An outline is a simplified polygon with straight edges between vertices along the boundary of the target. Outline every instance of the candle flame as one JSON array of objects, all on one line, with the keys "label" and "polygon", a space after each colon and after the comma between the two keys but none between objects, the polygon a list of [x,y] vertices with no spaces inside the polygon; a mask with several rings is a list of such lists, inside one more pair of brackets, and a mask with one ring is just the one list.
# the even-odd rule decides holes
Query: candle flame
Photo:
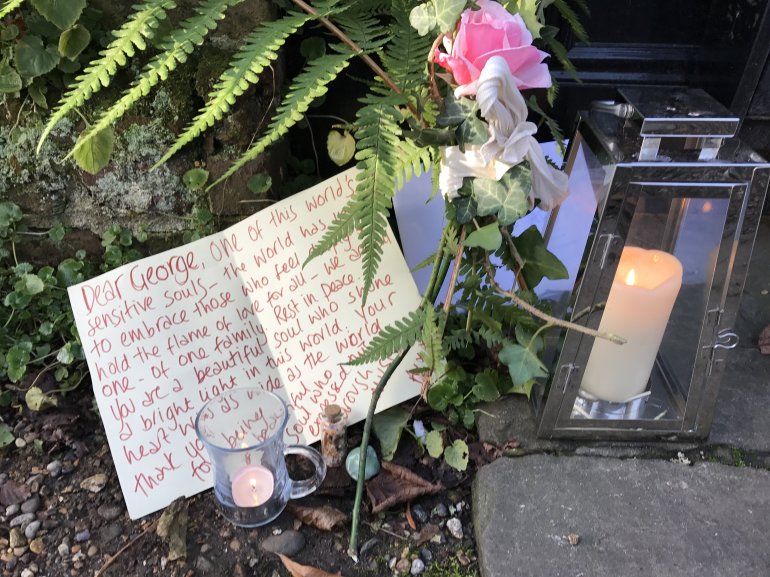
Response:
[{"label": "candle flame", "polygon": [[713,205],[710,201],[706,201],[703,205],[702,210],[703,213],[709,213],[713,210]]},{"label": "candle flame", "polygon": [[249,483],[252,491],[255,492],[256,492],[257,488],[257,483],[256,479],[253,478],[249,480]]},{"label": "candle flame", "polygon": [[629,286],[634,286],[636,283],[635,275],[635,271],[634,269],[630,269],[627,275],[625,280],[625,284]]}]

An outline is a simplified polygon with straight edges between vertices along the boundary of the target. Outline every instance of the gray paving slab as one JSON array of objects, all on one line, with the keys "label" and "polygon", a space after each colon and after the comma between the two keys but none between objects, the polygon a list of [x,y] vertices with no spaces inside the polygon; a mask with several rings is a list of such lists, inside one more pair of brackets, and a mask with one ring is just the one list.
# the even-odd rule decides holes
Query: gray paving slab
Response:
[{"label": "gray paving slab", "polygon": [[[481,469],[473,486],[473,518],[482,577],[701,577],[770,576],[770,548],[766,542],[770,522],[770,471],[705,463],[688,466],[667,461],[568,456],[558,457],[540,454],[513,459],[501,459]],[[570,534],[579,535],[578,544],[573,546],[567,539]]]}]

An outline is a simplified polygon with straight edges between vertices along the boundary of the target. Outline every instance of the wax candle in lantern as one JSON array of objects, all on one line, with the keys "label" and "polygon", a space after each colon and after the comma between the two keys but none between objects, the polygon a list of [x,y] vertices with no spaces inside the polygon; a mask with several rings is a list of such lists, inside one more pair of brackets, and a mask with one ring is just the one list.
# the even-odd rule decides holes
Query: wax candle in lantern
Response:
[{"label": "wax candle in lantern", "polygon": [[247,465],[235,473],[231,480],[231,484],[233,500],[236,505],[240,507],[255,507],[263,504],[271,498],[274,487],[274,477],[270,470],[264,467],[257,465]]},{"label": "wax candle in lantern", "polygon": [[636,247],[625,247],[621,255],[619,264],[599,327],[600,331],[618,335],[626,339],[626,344],[619,345],[603,339],[596,339],[589,358],[581,385],[583,391],[600,400],[615,402],[625,402],[645,391],[674,304],[682,284],[683,269],[679,260],[671,254],[657,250],[647,250]]}]

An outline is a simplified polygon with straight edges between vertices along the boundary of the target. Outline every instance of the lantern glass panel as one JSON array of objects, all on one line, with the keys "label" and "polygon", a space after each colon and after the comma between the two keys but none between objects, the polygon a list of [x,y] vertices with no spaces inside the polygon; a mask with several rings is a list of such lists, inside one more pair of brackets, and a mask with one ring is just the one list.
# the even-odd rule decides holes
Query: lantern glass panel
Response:
[{"label": "lantern glass panel", "polygon": [[627,192],[619,208],[617,233],[624,239],[622,250],[607,255],[603,268],[604,286],[610,285],[609,295],[602,301],[600,294],[588,317],[598,316],[598,329],[627,339],[626,345],[615,344],[604,339],[595,339],[586,360],[579,364],[581,383],[570,412],[570,419],[681,421],[684,416],[708,300],[715,274],[729,202],[729,188],[723,186],[697,185],[677,186],[637,182],[628,184]]}]

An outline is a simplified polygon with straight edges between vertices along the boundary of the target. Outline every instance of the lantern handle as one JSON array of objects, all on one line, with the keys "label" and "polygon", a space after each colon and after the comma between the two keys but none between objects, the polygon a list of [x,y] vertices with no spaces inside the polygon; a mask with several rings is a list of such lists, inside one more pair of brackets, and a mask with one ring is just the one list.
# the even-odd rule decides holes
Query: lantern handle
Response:
[{"label": "lantern handle", "polygon": [[626,103],[618,103],[612,100],[596,100],[591,103],[591,109],[594,111],[608,113],[619,118],[626,119],[633,117],[636,111],[633,105]]},{"label": "lantern handle", "polygon": [[727,328],[722,330],[718,333],[716,341],[713,347],[715,349],[725,349],[730,350],[735,348],[739,344],[740,340],[739,336],[729,328]]}]

